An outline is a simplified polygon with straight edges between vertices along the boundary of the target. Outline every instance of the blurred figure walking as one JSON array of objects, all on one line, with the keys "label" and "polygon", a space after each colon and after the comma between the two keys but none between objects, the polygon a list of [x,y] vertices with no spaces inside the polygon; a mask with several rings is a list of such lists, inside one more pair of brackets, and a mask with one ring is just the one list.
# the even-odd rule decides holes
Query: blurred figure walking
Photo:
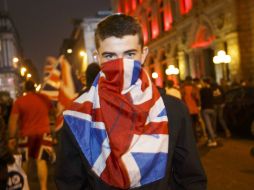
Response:
[{"label": "blurred figure walking", "polygon": [[225,137],[229,138],[230,136],[231,138],[231,133],[227,126],[227,125],[224,118],[224,114],[225,100],[225,95],[223,90],[215,81],[212,85],[213,95],[214,103],[214,107],[216,112],[217,118],[221,127],[222,127],[225,133]]},{"label": "blurred figure walking", "polygon": [[212,91],[210,79],[206,78],[208,79],[203,79],[203,82],[202,87],[200,91],[201,106],[201,110],[202,116],[204,120],[206,128],[208,132],[208,142],[207,146],[210,147],[214,147],[218,145],[216,139],[215,129],[216,119],[216,114],[214,108],[213,95],[213,91]]},{"label": "blurred figure walking", "polygon": [[182,96],[183,100],[186,104],[190,113],[192,121],[192,125],[193,131],[196,139],[197,141],[197,127],[199,123],[199,119],[198,114],[199,116],[199,110],[198,106],[200,101],[199,92],[198,88],[192,84],[192,78],[189,76],[187,76],[185,80],[181,90],[182,92]]},{"label": "blurred figure walking", "polygon": [[[35,92],[34,82],[29,80],[25,84],[26,95],[18,98],[15,102],[13,106],[10,118],[9,125],[9,134],[10,138],[8,143],[10,148],[13,149],[17,144],[18,148],[18,152],[22,153],[23,164],[23,168],[27,173],[28,167],[28,162],[29,158],[36,159],[37,171],[38,176],[40,184],[40,190],[47,190],[47,179],[48,173],[46,160],[49,158],[49,153],[52,153],[52,139],[50,133],[49,117],[48,116],[51,108],[51,104],[48,98],[41,94]],[[16,134],[18,131],[18,144],[16,141]]]},{"label": "blurred figure walking", "polygon": [[181,94],[179,89],[174,86],[174,81],[172,80],[167,80],[166,83],[166,88],[165,86],[166,94],[169,95],[176,97],[180,99],[182,99]]},{"label": "blurred figure walking", "polygon": [[1,108],[0,113],[1,115],[3,120],[4,120],[6,127],[8,124],[9,118],[12,106],[13,100],[11,97],[9,92],[5,91],[0,93],[0,110]]},{"label": "blurred figure walking", "polygon": [[[1,190],[5,190],[7,186],[8,173],[7,168],[7,164],[10,164],[14,163],[14,159],[9,149],[8,149],[6,136],[6,130],[4,121],[0,113],[0,188]],[[1,113],[1,109],[0,111]]]}]

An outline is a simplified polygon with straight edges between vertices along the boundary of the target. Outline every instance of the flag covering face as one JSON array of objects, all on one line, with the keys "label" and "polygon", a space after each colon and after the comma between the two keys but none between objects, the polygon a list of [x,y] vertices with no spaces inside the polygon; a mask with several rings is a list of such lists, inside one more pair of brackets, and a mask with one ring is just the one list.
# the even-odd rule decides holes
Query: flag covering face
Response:
[{"label": "flag covering face", "polygon": [[141,64],[137,61],[126,59],[117,59],[103,64],[100,72],[89,91],[83,94],[77,99],[74,102],[70,109],[64,112],[64,118],[71,130],[85,157],[88,161],[92,169],[103,181],[112,186],[124,189],[138,187],[158,180],[165,177],[168,154],[168,145],[169,137],[168,120],[164,104],[160,95],[157,89],[151,82],[146,72],[141,68]]}]

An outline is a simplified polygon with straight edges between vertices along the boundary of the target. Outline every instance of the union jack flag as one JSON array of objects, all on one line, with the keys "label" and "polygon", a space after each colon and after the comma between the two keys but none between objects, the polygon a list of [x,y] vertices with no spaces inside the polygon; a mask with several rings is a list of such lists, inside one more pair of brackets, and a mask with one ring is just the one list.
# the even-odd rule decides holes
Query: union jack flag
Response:
[{"label": "union jack flag", "polygon": [[155,181],[161,179],[165,176],[168,154],[169,129],[168,124],[168,120],[164,103],[157,89],[152,83],[147,74],[141,67],[141,64],[137,61],[126,59],[118,59],[102,64],[101,71],[98,75],[89,91],[83,94],[73,102],[72,106],[68,110],[64,111],[64,118],[72,132],[77,142],[95,174],[108,184],[115,187],[124,189],[138,187]]},{"label": "union jack flag", "polygon": [[60,129],[62,125],[63,121],[63,117],[62,114],[63,110],[69,107],[74,99],[78,96],[78,92],[80,91],[82,87],[81,83],[78,79],[73,70],[71,66],[67,60],[64,56],[60,56],[57,62],[46,66],[47,71],[49,71],[46,77],[45,77],[43,86],[41,92],[42,93],[48,96],[55,104],[57,108],[56,119],[56,124],[55,129],[56,131]]}]

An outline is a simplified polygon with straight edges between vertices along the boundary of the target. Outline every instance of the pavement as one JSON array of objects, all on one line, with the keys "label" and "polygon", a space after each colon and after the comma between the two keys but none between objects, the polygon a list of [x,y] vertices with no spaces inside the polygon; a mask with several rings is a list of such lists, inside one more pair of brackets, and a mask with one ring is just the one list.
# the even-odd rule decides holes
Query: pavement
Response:
[{"label": "pavement", "polygon": [[[198,144],[199,151],[204,168],[207,175],[208,181],[208,190],[254,190],[254,158],[250,154],[250,150],[254,145],[254,140],[242,139],[238,139],[235,138],[231,139],[219,139],[219,146],[215,148],[207,148],[203,142]],[[30,167],[30,171],[28,175],[29,183],[31,190],[39,190],[38,180],[36,174],[36,170],[35,163],[31,161]],[[56,190],[53,177],[54,171],[54,165],[50,164],[49,165],[48,190]]]},{"label": "pavement", "polygon": [[204,146],[199,147],[200,156],[208,179],[208,190],[254,190],[254,158],[250,154],[250,150],[254,145],[254,141],[245,139],[220,139],[218,148],[208,148]]}]

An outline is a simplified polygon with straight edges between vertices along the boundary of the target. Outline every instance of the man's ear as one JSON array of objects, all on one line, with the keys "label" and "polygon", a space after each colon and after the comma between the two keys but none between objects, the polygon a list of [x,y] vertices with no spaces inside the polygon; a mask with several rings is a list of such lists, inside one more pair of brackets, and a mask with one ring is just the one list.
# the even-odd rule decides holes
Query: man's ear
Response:
[{"label": "man's ear", "polygon": [[141,64],[145,64],[144,63],[149,51],[149,48],[146,46],[144,46],[142,50]]}]

